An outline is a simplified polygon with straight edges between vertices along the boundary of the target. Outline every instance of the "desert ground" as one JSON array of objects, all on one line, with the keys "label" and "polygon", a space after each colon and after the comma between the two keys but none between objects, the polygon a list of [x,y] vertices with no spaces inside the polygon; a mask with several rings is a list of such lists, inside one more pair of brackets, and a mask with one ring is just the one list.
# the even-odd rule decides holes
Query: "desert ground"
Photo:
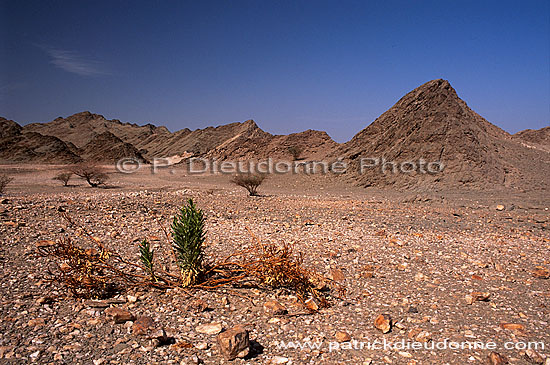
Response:
[{"label": "desert ground", "polygon": [[[550,280],[550,245],[549,222],[550,197],[547,192],[503,191],[396,191],[359,188],[331,175],[272,175],[259,187],[260,197],[249,197],[244,189],[231,184],[227,175],[186,175],[180,170],[151,173],[146,168],[133,174],[111,173],[106,188],[90,188],[84,181],[73,178],[67,188],[51,179],[63,167],[43,165],[1,165],[0,171],[14,177],[0,203],[1,229],[0,262],[2,266],[1,294],[0,353],[1,363],[134,364],[229,364],[220,354],[214,329],[210,334],[204,328],[243,326],[249,331],[251,347],[247,357],[231,361],[236,364],[487,364],[538,364],[550,363]],[[99,301],[72,297],[63,286],[47,280],[54,263],[37,255],[37,242],[71,238],[76,244],[89,245],[82,232],[86,231],[109,248],[137,261],[138,243],[146,237],[159,252],[171,245],[164,234],[173,216],[189,197],[205,212],[207,218],[206,258],[220,258],[254,243],[250,231],[265,244],[291,243],[296,253],[303,253],[304,265],[345,288],[345,294],[331,298],[330,306],[310,314],[290,291],[284,289],[225,287],[214,290],[182,289],[163,290],[136,288]],[[117,324],[105,314],[109,307],[121,307],[137,318],[148,316],[155,322],[151,326],[164,329],[173,342],[164,346],[136,333],[133,321]],[[374,326],[374,319],[382,313],[392,317],[392,329],[385,334]],[[274,315],[265,310],[264,304],[273,299],[286,308],[287,314]],[[461,344],[494,344],[494,348],[435,348],[449,342]],[[399,343],[426,343],[426,348],[399,348]],[[65,212],[75,224],[71,225],[60,215]]]}]

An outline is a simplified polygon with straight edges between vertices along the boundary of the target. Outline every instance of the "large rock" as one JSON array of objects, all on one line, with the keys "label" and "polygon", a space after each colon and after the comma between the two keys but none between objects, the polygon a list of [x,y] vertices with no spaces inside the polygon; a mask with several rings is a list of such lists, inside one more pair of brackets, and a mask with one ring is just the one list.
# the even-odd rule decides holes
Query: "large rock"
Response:
[{"label": "large rock", "polygon": [[248,355],[249,351],[250,344],[249,339],[249,333],[243,326],[239,325],[232,328],[221,333],[217,337],[217,342],[219,346],[221,354],[226,360],[230,361],[236,359],[237,357],[242,358]]}]

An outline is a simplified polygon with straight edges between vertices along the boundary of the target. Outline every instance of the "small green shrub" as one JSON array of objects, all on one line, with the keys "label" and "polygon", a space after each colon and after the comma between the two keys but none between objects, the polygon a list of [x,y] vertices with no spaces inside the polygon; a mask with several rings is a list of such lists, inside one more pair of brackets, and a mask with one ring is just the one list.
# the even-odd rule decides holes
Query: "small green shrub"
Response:
[{"label": "small green shrub", "polygon": [[205,218],[202,210],[196,207],[192,199],[189,199],[187,203],[174,218],[171,226],[173,242],[173,247],[175,254],[177,263],[181,271],[182,286],[186,287],[192,285],[197,281],[203,272],[203,244],[205,240],[205,233],[204,228],[205,222]]},{"label": "small green shrub", "polygon": [[140,260],[144,267],[146,271],[150,276],[152,281],[158,281],[154,273],[153,266],[154,252],[151,250],[149,242],[147,240],[143,240],[139,246],[140,254]]}]

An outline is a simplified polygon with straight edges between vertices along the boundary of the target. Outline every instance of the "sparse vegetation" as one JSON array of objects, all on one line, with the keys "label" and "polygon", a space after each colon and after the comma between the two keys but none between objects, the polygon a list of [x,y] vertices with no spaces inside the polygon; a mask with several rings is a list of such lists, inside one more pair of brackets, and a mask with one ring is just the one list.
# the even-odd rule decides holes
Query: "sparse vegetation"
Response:
[{"label": "sparse vegetation", "polygon": [[[301,255],[295,255],[290,244],[274,245],[264,244],[247,228],[255,243],[248,249],[238,250],[224,259],[206,263],[202,247],[205,240],[205,219],[204,214],[190,198],[187,203],[174,218],[171,227],[173,260],[171,265],[167,257],[162,257],[162,265],[155,264],[157,260],[147,240],[143,240],[139,245],[139,265],[122,257],[118,252],[106,249],[100,241],[89,233],[85,233],[95,247],[86,249],[78,247],[67,237],[58,242],[50,241],[40,241],[37,245],[39,255],[53,258],[59,270],[51,279],[62,284],[76,297],[98,298],[107,297],[126,289],[137,286],[144,287],[150,286],[161,288],[188,287],[212,290],[228,285],[245,284],[250,287],[279,288],[290,290],[303,302],[309,298],[315,298],[321,307],[328,306],[328,293],[319,289],[319,283],[323,281],[321,275],[304,267]],[[171,274],[169,266],[178,265],[179,275]],[[63,214],[72,227],[72,222],[68,216]],[[343,293],[341,287],[337,287],[339,295]]]},{"label": "sparse vegetation", "polygon": [[158,281],[155,276],[153,266],[154,252],[151,250],[149,242],[147,240],[143,240],[140,245],[139,250],[140,248],[140,254],[139,258],[144,267],[146,272],[150,275],[151,280],[156,282]]},{"label": "sparse vegetation", "polygon": [[103,184],[108,180],[108,176],[102,167],[98,165],[91,163],[82,163],[71,167],[70,171],[77,176],[85,180],[90,186],[95,188]]},{"label": "sparse vegetation", "polygon": [[68,186],[68,183],[73,174],[72,172],[62,172],[64,173],[59,173],[59,174],[52,178],[52,180],[56,180],[62,182],[63,184],[63,186]]},{"label": "sparse vegetation", "polygon": [[297,146],[290,146],[289,148],[288,146],[288,151],[291,155],[292,156],[294,161],[298,160],[300,157],[303,151],[301,147]]},{"label": "sparse vegetation", "polygon": [[0,196],[3,195],[8,184],[12,182],[13,180],[13,178],[8,176],[4,174],[1,174],[0,177]]},{"label": "sparse vegetation", "polygon": [[171,227],[173,242],[173,247],[176,257],[177,263],[181,271],[182,286],[186,287],[195,283],[203,271],[203,252],[202,248],[205,238],[204,225],[205,219],[202,210],[197,208],[192,200],[189,198],[187,205],[181,208],[179,214],[174,217]]},{"label": "sparse vegetation", "polygon": [[237,174],[232,178],[231,182],[239,186],[246,188],[250,196],[258,196],[257,190],[259,186],[260,186],[267,176],[266,174],[254,173],[249,173],[247,174]]}]

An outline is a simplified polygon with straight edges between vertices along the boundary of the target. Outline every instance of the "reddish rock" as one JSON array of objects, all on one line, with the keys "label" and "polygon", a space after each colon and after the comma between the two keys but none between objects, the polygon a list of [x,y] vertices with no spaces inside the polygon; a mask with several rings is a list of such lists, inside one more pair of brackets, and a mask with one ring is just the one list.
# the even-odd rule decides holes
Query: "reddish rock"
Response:
[{"label": "reddish rock", "polygon": [[335,337],[337,341],[341,343],[344,342],[348,342],[352,339],[348,332],[338,331],[335,333]]},{"label": "reddish rock", "polygon": [[152,332],[155,327],[155,323],[151,317],[147,316],[139,316],[132,326],[132,334],[137,336],[141,336],[146,335],[151,332]]},{"label": "reddish rock", "polygon": [[386,333],[390,332],[392,325],[392,321],[391,317],[387,314],[381,314],[376,317],[376,318],[374,322],[374,326],[379,330],[384,333]]},{"label": "reddish rock", "polygon": [[221,333],[217,337],[217,342],[221,353],[224,358],[229,361],[236,359],[237,357],[242,358],[248,355],[249,351],[250,344],[249,339],[249,333],[242,325],[238,325],[234,327]]},{"label": "reddish rock", "polygon": [[273,300],[270,300],[265,303],[264,302],[263,308],[264,312],[269,315],[284,315],[288,313],[287,309],[281,304],[277,301]]},{"label": "reddish rock", "polygon": [[110,307],[112,308],[107,308],[105,311],[107,318],[112,319],[115,323],[120,324],[124,323],[128,321],[133,321],[135,320],[135,316],[133,315],[127,310],[117,307]]}]

